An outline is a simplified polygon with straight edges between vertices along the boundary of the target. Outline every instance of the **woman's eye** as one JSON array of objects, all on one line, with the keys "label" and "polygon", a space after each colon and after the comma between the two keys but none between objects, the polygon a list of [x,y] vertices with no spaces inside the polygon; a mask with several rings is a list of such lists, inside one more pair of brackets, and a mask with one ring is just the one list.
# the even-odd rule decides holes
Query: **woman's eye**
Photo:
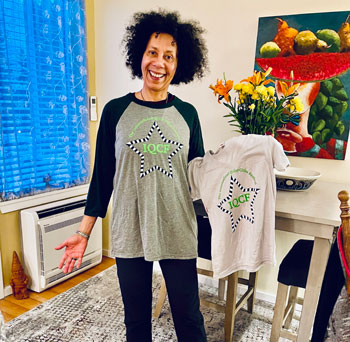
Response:
[{"label": "woman's eye", "polygon": [[173,60],[173,56],[172,55],[169,55],[165,56],[165,57],[167,61],[172,61]]},{"label": "woman's eye", "polygon": [[156,52],[151,50],[148,52],[150,56],[155,56],[156,54]]}]

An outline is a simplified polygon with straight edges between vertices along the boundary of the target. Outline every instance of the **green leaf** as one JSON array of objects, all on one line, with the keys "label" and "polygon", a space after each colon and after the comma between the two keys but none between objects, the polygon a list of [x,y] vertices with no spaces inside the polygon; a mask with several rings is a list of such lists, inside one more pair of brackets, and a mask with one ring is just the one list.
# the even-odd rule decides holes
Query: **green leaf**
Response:
[{"label": "green leaf", "polygon": [[233,107],[233,106],[228,103],[223,103],[225,106],[231,110],[235,109]]}]

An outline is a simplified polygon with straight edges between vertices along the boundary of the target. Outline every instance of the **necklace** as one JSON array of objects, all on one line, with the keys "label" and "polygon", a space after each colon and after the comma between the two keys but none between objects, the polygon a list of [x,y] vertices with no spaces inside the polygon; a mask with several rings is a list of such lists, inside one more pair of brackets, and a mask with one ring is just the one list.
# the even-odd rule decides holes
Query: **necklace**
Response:
[{"label": "necklace", "polygon": [[141,89],[140,93],[143,100],[144,101],[145,101],[144,97],[142,93],[142,89]]},{"label": "necklace", "polygon": [[[140,92],[142,99],[142,100],[146,102],[146,101],[143,95],[142,90],[144,89],[141,89]],[[167,96],[165,100],[166,100],[165,104],[169,103],[168,102],[169,94],[167,91]]]}]

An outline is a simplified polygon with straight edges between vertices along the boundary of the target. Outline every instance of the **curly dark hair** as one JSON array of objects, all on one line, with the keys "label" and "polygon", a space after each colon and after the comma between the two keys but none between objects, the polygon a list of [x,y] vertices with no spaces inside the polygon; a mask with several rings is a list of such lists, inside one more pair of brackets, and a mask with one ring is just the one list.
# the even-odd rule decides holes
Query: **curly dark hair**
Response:
[{"label": "curly dark hair", "polygon": [[123,42],[125,44],[126,66],[131,69],[132,77],[142,78],[141,63],[143,56],[151,35],[155,32],[170,34],[175,40],[177,45],[177,54],[178,62],[176,72],[170,84],[188,83],[195,78],[201,79],[207,70],[208,65],[207,54],[207,50],[204,39],[201,37],[205,30],[195,21],[181,22],[178,12],[168,12],[164,10],[159,10],[158,12],[154,11],[146,12],[138,12],[134,14],[131,25],[127,26]]}]

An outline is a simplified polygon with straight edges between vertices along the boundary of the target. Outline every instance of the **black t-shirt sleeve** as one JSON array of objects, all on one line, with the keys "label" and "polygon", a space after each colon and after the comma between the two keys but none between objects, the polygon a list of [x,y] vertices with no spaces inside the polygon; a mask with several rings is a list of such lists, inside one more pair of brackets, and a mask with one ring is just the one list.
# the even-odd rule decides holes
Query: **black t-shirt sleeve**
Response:
[{"label": "black t-shirt sleeve", "polygon": [[[109,125],[111,113],[109,107],[107,104],[102,114],[98,131],[96,145],[95,160],[92,178],[90,184],[85,211],[86,215],[97,217],[105,217],[108,205],[113,189],[113,179],[115,171],[115,161],[114,144],[115,136],[113,139],[113,128]],[[115,126],[114,128],[114,136],[115,134]]]},{"label": "black t-shirt sleeve", "polygon": [[197,111],[194,106],[189,103],[184,102],[177,98],[175,104],[175,106],[181,114],[187,123],[190,130],[189,152],[188,155],[188,162],[197,157],[204,157],[204,147],[202,135],[201,127]]},{"label": "black t-shirt sleeve", "polygon": [[116,129],[117,123],[130,102],[130,94],[123,97],[110,101],[104,108],[102,114],[98,131],[96,145],[95,160],[92,178],[90,184],[85,211],[85,215],[96,217],[105,217],[112,192],[113,192],[113,180],[115,173],[116,166],[115,151]]},{"label": "black t-shirt sleeve", "polygon": [[188,158],[188,162],[197,157],[203,157],[204,155],[204,147],[201,128],[200,123],[196,109],[195,111],[194,118],[192,127],[191,128],[190,146]]}]

